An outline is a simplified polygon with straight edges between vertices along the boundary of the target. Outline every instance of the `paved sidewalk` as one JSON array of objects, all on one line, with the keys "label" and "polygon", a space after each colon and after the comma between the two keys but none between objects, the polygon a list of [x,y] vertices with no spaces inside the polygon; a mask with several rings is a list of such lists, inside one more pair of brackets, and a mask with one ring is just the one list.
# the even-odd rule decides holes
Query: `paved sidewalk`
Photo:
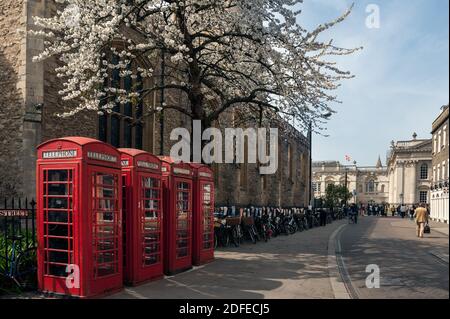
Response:
[{"label": "paved sidewalk", "polygon": [[340,221],[323,228],[318,228],[288,236],[283,236],[275,238],[266,243],[259,243],[255,245],[248,243],[238,248],[231,247],[217,252],[215,262],[189,272],[134,288],[127,288],[122,292],[109,298],[187,298],[194,299],[199,298],[254,299],[267,298],[335,298],[329,278],[328,265],[328,241],[331,234],[341,225],[347,221]]}]

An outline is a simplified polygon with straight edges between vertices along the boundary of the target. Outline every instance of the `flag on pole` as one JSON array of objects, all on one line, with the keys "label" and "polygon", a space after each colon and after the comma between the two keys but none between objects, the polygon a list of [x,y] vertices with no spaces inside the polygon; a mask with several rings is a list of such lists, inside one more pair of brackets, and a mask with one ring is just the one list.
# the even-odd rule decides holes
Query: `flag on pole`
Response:
[{"label": "flag on pole", "polygon": [[351,162],[351,157],[349,155],[345,155],[345,159],[347,162]]}]

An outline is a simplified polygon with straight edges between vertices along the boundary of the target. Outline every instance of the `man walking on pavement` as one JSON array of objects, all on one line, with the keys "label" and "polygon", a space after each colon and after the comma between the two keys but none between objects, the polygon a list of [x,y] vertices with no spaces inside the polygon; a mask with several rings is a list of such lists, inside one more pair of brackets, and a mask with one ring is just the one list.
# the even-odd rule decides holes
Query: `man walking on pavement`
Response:
[{"label": "man walking on pavement", "polygon": [[425,204],[420,204],[420,206],[415,210],[415,214],[414,215],[416,220],[417,228],[417,235],[420,239],[424,237],[424,232],[425,226],[428,222],[428,213]]}]

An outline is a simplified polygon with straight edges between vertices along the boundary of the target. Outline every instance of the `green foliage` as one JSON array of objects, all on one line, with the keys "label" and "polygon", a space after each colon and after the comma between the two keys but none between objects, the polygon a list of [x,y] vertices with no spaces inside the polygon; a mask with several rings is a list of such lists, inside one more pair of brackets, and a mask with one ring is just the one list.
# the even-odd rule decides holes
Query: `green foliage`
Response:
[{"label": "green foliage", "polygon": [[345,203],[353,197],[352,193],[348,190],[347,186],[330,184],[327,188],[326,191],[326,195],[324,200],[325,204],[325,206],[329,208],[333,208],[338,207]]},{"label": "green foliage", "polygon": [[[10,270],[9,269],[11,262],[8,258],[12,257],[13,244],[12,240],[6,239],[4,233],[0,231],[0,294],[7,294],[14,293],[12,294],[20,293],[19,287],[10,279],[7,276]],[[32,234],[30,231],[27,235],[24,231],[21,235],[23,236],[22,241],[16,241],[16,246],[15,253],[16,259],[22,250],[33,247],[34,244]],[[30,256],[31,260],[25,260],[26,263],[35,263],[37,262],[35,253]]]}]

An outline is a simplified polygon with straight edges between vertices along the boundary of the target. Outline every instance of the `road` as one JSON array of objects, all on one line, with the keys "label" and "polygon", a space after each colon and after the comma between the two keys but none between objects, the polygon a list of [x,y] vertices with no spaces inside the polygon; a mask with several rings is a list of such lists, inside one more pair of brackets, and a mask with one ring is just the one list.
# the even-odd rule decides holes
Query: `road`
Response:
[{"label": "road", "polygon": [[[343,298],[449,298],[448,237],[448,226],[432,225],[433,229],[438,228],[446,229],[446,234],[434,231],[423,240],[415,238],[414,222],[393,218],[362,217],[358,225],[348,225],[346,221],[340,221],[323,228],[318,228],[286,237],[273,238],[269,243],[246,244],[238,248],[227,248],[217,252],[215,262],[175,276],[137,287],[129,287],[108,298],[149,298],[153,299],[168,298],[192,299],[205,298],[244,299],[283,298],[305,299],[318,298],[324,299]],[[380,268],[381,280],[379,289],[366,289],[366,265],[375,264]]]},{"label": "road", "polygon": [[[355,298],[417,299],[424,298],[449,298],[449,252],[448,229],[447,225],[447,235],[436,230],[443,226],[432,224],[432,233],[422,240],[416,237],[414,222],[399,219],[367,217],[356,227],[349,225],[340,235],[342,254],[346,270],[351,282],[350,290]],[[365,282],[367,277],[366,266],[372,264],[377,265],[381,271],[380,289],[368,289]]]}]

